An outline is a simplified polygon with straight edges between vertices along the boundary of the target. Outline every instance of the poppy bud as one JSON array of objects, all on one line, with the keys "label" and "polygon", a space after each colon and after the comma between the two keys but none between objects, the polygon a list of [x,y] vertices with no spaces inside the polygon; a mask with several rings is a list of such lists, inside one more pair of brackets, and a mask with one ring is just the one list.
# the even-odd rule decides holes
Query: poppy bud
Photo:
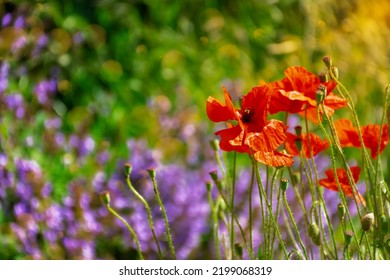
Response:
[{"label": "poppy bud", "polygon": [[330,68],[332,66],[332,62],[330,56],[324,56],[323,59],[323,61],[326,67]]},{"label": "poppy bud", "polygon": [[336,66],[332,66],[331,69],[333,75],[337,80],[339,77],[339,72],[337,67]]},{"label": "poppy bud", "polygon": [[365,215],[364,215],[361,220],[361,227],[363,231],[368,231],[374,223],[374,215],[373,213],[369,213]]},{"label": "poppy bud", "polygon": [[326,97],[327,92],[327,88],[322,84],[320,84],[317,89],[318,90],[322,91]]},{"label": "poppy bud", "polygon": [[287,190],[288,186],[288,182],[290,181],[286,178],[281,178],[280,181],[280,186],[282,191],[285,192]]},{"label": "poppy bud", "polygon": [[353,232],[350,230],[346,230],[344,234],[345,242],[345,248],[347,248],[351,243],[353,236]]},{"label": "poppy bud", "polygon": [[302,126],[298,126],[300,125],[294,127],[295,131],[295,132],[298,137],[301,137],[302,133]]},{"label": "poppy bud", "polygon": [[100,193],[100,197],[105,205],[110,205],[110,195],[108,191],[104,191]]},{"label": "poppy bud", "polygon": [[321,83],[325,83],[328,82],[328,75],[327,77],[326,73],[322,72],[318,74],[319,80],[320,78]]},{"label": "poppy bud", "polygon": [[299,137],[294,140],[295,144],[296,147],[299,152],[302,150],[302,139],[303,138]]},{"label": "poppy bud", "polygon": [[210,143],[211,148],[215,151],[218,151],[219,146],[218,141],[217,139],[213,139],[215,140],[211,140]]},{"label": "poppy bud", "polygon": [[288,258],[291,260],[303,260],[303,255],[302,257],[301,253],[296,250],[291,251],[288,255]]},{"label": "poppy bud", "polygon": [[147,170],[147,171],[149,175],[152,179],[155,179],[156,175],[156,171],[155,168],[150,168],[148,169]]},{"label": "poppy bud", "polygon": [[322,103],[325,97],[325,95],[321,90],[317,90],[316,93],[316,100],[317,104],[318,104]]},{"label": "poppy bud", "polygon": [[208,181],[206,183],[206,188],[208,192],[212,192],[211,191],[213,187],[213,186],[212,182]]},{"label": "poppy bud", "polygon": [[124,167],[124,171],[126,176],[130,176],[130,175],[132,171],[132,165],[130,163],[126,163]]},{"label": "poppy bud", "polygon": [[337,211],[339,219],[342,220],[344,219],[346,212],[345,206],[341,203],[339,203],[337,207]]},{"label": "poppy bud", "polygon": [[314,243],[315,244],[318,246],[321,244],[320,234],[320,230],[317,224],[313,223],[311,224],[310,224],[308,232],[309,232],[309,235]]},{"label": "poppy bud", "polygon": [[238,243],[237,243],[234,245],[234,249],[237,256],[239,256],[240,259],[242,259],[243,255],[243,249],[242,244]]},{"label": "poppy bud", "polygon": [[209,172],[210,176],[214,182],[218,181],[218,175],[217,170],[211,170],[213,171]]}]

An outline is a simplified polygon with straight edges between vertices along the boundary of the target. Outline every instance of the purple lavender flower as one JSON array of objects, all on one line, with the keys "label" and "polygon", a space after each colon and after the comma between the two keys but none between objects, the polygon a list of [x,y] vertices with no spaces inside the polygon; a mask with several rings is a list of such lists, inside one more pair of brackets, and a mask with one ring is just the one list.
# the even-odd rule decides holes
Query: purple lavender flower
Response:
[{"label": "purple lavender flower", "polygon": [[48,129],[58,129],[60,128],[62,124],[62,120],[60,118],[56,117],[54,118],[53,118],[45,120],[45,128]]},{"label": "purple lavender flower", "polygon": [[22,35],[14,41],[11,49],[13,54],[15,54],[24,47],[26,46],[27,42],[27,37],[24,35]]},{"label": "purple lavender flower", "polygon": [[14,111],[15,115],[18,119],[22,119],[24,117],[25,111],[24,103],[22,95],[18,93],[14,93],[5,96],[5,102],[7,106],[9,109]]},{"label": "purple lavender flower", "polygon": [[3,16],[1,26],[4,27],[8,26],[8,24],[9,26],[12,20],[12,16],[11,13],[7,13]]},{"label": "purple lavender flower", "polygon": [[21,29],[25,27],[25,18],[22,16],[18,16],[15,20],[14,25],[15,27],[20,28],[21,28]]},{"label": "purple lavender flower", "polygon": [[1,94],[7,89],[8,85],[8,80],[9,64],[6,62],[2,62],[0,66],[0,94]]},{"label": "purple lavender flower", "polygon": [[52,80],[44,80],[38,83],[34,88],[34,92],[36,95],[40,104],[46,104],[49,100],[52,95],[56,92],[57,88],[57,83],[55,79],[50,79]]}]

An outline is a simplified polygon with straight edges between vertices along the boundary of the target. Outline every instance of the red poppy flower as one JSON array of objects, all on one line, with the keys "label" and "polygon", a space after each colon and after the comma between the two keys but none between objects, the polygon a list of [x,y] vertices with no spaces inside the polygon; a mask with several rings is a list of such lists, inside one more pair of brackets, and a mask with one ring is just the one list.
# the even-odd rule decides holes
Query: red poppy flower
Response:
[{"label": "red poppy flower", "polygon": [[215,134],[221,137],[220,148],[225,151],[235,151],[243,153],[253,154],[257,160],[265,164],[275,166],[292,165],[293,161],[291,155],[285,155],[275,150],[286,140],[285,131],[286,127],[281,121],[275,120],[267,120],[267,116],[270,99],[270,92],[268,86],[259,86],[251,89],[249,93],[242,98],[241,110],[234,108],[231,97],[225,88],[223,88],[225,101],[225,105],[212,97],[208,97],[206,107],[207,114],[210,120],[214,122],[227,122],[228,128],[216,132]]},{"label": "red poppy flower", "polygon": [[[303,155],[307,158],[311,158],[309,146],[311,149],[313,156],[315,156],[320,152],[328,148],[329,144],[327,140],[323,140],[317,135],[313,133],[309,133],[309,137],[307,134],[302,134],[300,138],[302,149]],[[291,133],[286,132],[287,138],[285,144],[285,145],[287,152],[295,156],[299,155],[299,150],[298,150],[296,145],[296,141],[299,141],[299,137]],[[310,140],[310,145],[309,142],[309,138]]]},{"label": "red poppy flower", "polygon": [[[358,192],[356,193],[352,188],[349,182],[346,170],[342,168],[338,168],[336,171],[338,179],[341,189],[346,196],[354,196],[354,192],[356,194],[356,198],[359,203],[366,204],[364,197]],[[328,189],[335,191],[339,191],[337,184],[335,180],[333,168],[325,171],[326,179],[320,179],[319,182],[320,185]],[[361,170],[359,166],[355,166],[350,168],[355,184],[358,180],[360,175]]]},{"label": "red poppy flower", "polygon": [[[388,126],[389,125],[385,124],[382,129],[382,134],[379,140],[380,129],[380,125],[371,124],[361,127],[362,138],[365,146],[371,150],[371,156],[374,160],[378,154],[378,147],[380,144],[379,152],[381,153],[385,148],[389,141]],[[354,127],[351,121],[346,119],[340,119],[335,122],[335,128],[340,141],[341,147],[355,147],[360,148],[361,144],[359,140],[358,129]]]},{"label": "red poppy flower", "polygon": [[[275,82],[269,84],[273,92],[270,107],[270,113],[272,114],[283,111],[291,113],[297,113],[304,114],[306,109],[307,118],[316,123],[318,123],[317,119],[316,108],[317,104],[316,99],[316,92],[319,86],[322,85],[327,89],[327,94],[324,100],[324,107],[327,114],[329,116],[333,115],[334,110],[347,106],[347,101],[339,97],[332,93],[337,84],[333,81],[322,83],[317,75],[308,71],[304,67],[298,66],[288,67],[285,71],[285,77],[281,81]],[[319,112],[323,112],[321,108]]]}]

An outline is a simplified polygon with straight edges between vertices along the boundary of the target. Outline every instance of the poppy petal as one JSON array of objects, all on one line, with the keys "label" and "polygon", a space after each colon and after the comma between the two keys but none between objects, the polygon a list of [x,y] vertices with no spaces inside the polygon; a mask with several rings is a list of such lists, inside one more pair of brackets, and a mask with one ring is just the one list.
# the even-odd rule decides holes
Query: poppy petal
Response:
[{"label": "poppy petal", "polygon": [[387,145],[389,141],[388,129],[388,125],[384,125],[382,129],[382,134],[379,140],[380,129],[380,125],[369,124],[371,125],[364,126],[362,129],[362,135],[364,142],[365,146],[371,150],[371,155],[374,160],[377,157],[378,153],[378,146],[380,145],[379,151],[380,153],[384,150]]},{"label": "poppy petal", "polygon": [[219,144],[221,150],[228,151],[236,151],[241,153],[246,152],[248,152],[249,149],[243,146],[242,145],[243,140],[244,136],[244,131],[238,126],[234,126],[229,128],[218,131],[215,134],[221,137]]},{"label": "poppy petal", "polygon": [[276,167],[285,166],[290,166],[292,165],[294,161],[292,157],[294,156],[286,154],[276,151],[258,151],[254,154],[254,158],[258,161],[264,164]]},{"label": "poppy petal", "polygon": [[272,119],[272,120],[268,121],[260,133],[250,133],[247,137],[246,142],[253,150],[258,151],[268,151],[268,152],[276,150],[286,139],[286,135],[285,132],[287,128],[282,121]]},{"label": "poppy petal", "polygon": [[242,107],[244,110],[248,108],[248,109],[253,110],[254,114],[251,122],[252,126],[256,126],[256,128],[249,127],[249,131],[255,131],[264,126],[266,121],[267,116],[271,93],[266,85],[261,86],[253,87],[247,95],[242,98]]}]

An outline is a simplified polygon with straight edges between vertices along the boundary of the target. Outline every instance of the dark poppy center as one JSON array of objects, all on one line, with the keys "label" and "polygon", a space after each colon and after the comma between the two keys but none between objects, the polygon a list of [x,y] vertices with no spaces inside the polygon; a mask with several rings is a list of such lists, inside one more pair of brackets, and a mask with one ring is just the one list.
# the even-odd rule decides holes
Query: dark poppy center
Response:
[{"label": "dark poppy center", "polygon": [[243,111],[241,119],[244,123],[248,123],[250,122],[252,117],[254,114],[254,110],[250,109],[251,108],[247,108]]}]

